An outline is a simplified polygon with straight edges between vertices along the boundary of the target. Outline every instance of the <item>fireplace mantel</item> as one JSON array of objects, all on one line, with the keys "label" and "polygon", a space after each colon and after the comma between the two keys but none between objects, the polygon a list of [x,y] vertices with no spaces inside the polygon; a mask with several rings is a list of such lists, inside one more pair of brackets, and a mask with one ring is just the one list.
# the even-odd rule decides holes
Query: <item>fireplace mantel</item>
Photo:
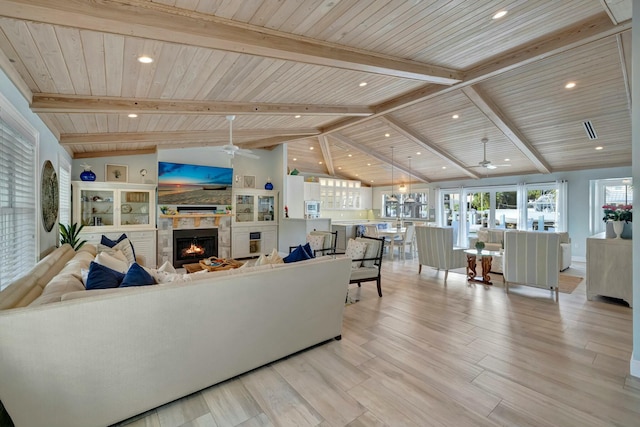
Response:
[{"label": "fireplace mantel", "polygon": [[179,220],[182,218],[194,218],[194,227],[199,227],[201,218],[215,218],[215,226],[219,226],[220,218],[225,217],[231,217],[233,214],[210,214],[191,213],[187,214],[180,214],[170,215],[160,214],[159,217],[162,218],[173,218],[173,228],[179,228]]}]

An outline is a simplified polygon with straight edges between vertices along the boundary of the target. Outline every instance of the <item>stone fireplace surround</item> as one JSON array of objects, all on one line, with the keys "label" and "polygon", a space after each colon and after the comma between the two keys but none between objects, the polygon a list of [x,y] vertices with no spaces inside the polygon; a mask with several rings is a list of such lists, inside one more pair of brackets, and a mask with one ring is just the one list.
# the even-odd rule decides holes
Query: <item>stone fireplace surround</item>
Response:
[{"label": "stone fireplace surround", "polygon": [[[200,211],[204,214],[212,212],[216,208],[208,207],[199,208],[190,206],[189,211],[193,214],[193,218],[182,216],[177,222],[169,216],[158,216],[157,262],[159,266],[168,261],[173,265],[174,261],[173,256],[173,234],[174,226],[177,225],[176,229],[198,229],[217,228],[218,236],[218,257],[227,258],[231,258],[231,216],[225,216],[217,218],[207,217],[198,217],[196,212]],[[194,225],[198,222],[198,226]]]}]

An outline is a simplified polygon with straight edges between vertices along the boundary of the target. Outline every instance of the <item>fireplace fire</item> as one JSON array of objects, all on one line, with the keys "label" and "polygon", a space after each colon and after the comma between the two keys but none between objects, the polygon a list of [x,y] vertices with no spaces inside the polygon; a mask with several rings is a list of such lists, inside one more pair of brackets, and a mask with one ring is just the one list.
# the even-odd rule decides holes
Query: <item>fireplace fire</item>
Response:
[{"label": "fireplace fire", "polygon": [[180,267],[185,264],[198,262],[199,260],[218,255],[218,245],[217,228],[209,229],[179,229],[173,230],[174,267]]}]

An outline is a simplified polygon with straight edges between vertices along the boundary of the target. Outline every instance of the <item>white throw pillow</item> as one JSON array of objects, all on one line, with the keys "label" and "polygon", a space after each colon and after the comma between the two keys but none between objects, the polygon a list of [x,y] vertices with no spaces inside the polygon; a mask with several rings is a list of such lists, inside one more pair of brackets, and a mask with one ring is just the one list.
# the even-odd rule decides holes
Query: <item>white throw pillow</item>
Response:
[{"label": "white throw pillow", "polygon": [[[360,259],[364,258],[365,251],[367,246],[365,242],[360,242],[353,239],[349,239],[345,253],[349,257],[352,259]],[[360,267],[363,261],[357,261],[352,263],[352,268],[355,269]]]},{"label": "white throw pillow", "polygon": [[285,263],[283,259],[279,254],[276,248],[274,248],[271,253],[268,256],[271,265],[272,264],[280,264]]},{"label": "white throw pillow", "polygon": [[170,273],[175,274],[176,272],[175,268],[173,266],[169,261],[165,261],[162,266],[160,266],[156,271]]},{"label": "white throw pillow", "polygon": [[112,254],[116,251],[122,251],[126,258],[129,265],[135,262],[135,258],[132,245],[129,239],[127,238],[121,241],[111,248],[105,245],[98,244],[98,253],[104,252]]},{"label": "white throw pillow", "polygon": [[[124,274],[128,271],[129,265],[125,258],[124,260],[117,257],[113,253],[113,255],[106,252],[102,252],[97,254],[95,258],[95,262],[106,267]],[[120,251],[116,251],[116,253],[119,252],[122,254]]]},{"label": "white throw pillow", "polygon": [[324,242],[325,238],[324,235],[313,235],[309,234],[306,238],[306,242],[310,245],[311,249],[314,251],[320,250],[324,248]]}]

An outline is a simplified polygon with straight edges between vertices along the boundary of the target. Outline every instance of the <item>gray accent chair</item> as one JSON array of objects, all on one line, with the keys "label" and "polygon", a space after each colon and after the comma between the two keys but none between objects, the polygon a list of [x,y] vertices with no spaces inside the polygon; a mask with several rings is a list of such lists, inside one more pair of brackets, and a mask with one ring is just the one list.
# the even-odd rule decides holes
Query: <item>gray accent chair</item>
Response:
[{"label": "gray accent chair", "polygon": [[444,281],[446,282],[449,270],[467,266],[466,256],[464,252],[464,248],[458,248],[453,246],[453,237],[454,231],[452,227],[437,227],[415,226],[416,240],[418,249],[419,269],[418,274],[421,274],[422,266],[424,265],[432,267],[436,269],[445,271]]}]

